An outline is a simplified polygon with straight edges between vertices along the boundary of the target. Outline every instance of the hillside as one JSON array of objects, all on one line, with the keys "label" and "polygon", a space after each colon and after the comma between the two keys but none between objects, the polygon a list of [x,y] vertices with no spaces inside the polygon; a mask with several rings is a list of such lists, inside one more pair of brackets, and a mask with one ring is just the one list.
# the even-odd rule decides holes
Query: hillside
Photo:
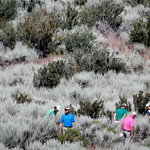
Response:
[{"label": "hillside", "polygon": [[[129,0],[44,0],[23,0],[0,0],[0,102],[0,149],[6,150],[10,149],[15,150],[75,150],[79,149],[94,150],[102,150],[131,149],[148,150],[150,147],[150,135],[149,122],[145,108],[145,104],[150,101],[150,82],[149,78],[150,74],[150,35],[149,31],[150,15],[150,5],[148,0]],[[120,138],[120,127],[115,127],[113,119],[113,115],[117,107],[125,101],[128,105],[128,117],[132,111],[137,111],[137,116],[135,120],[134,135],[132,143],[124,146],[123,138]],[[76,130],[71,132],[65,137],[59,134],[59,125],[60,119],[64,111],[65,106],[71,106],[71,112],[75,115],[76,125]],[[46,119],[45,114],[56,105],[60,105],[61,107],[55,118]]]}]

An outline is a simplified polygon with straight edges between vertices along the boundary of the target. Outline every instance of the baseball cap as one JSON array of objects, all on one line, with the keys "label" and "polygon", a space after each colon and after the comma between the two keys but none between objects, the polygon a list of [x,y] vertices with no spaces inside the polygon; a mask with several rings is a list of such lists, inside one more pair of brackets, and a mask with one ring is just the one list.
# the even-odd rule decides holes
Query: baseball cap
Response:
[{"label": "baseball cap", "polygon": [[137,116],[136,112],[132,112],[131,115]]},{"label": "baseball cap", "polygon": [[122,106],[127,107],[127,104],[125,103],[123,103]]},{"label": "baseball cap", "polygon": [[58,109],[56,110],[60,110],[60,105],[55,105],[55,107]]},{"label": "baseball cap", "polygon": [[148,102],[146,105],[146,109],[149,105],[150,107],[150,104]]},{"label": "baseball cap", "polygon": [[70,108],[71,107],[67,106],[66,105],[65,110],[70,110]]}]

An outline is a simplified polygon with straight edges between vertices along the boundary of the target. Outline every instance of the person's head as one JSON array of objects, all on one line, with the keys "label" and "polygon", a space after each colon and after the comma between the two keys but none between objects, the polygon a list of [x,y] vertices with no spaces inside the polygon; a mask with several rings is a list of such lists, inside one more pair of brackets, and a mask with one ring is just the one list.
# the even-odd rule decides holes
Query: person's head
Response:
[{"label": "person's head", "polygon": [[149,110],[150,110],[150,104],[148,102],[146,105],[146,109]]},{"label": "person's head", "polygon": [[60,105],[55,105],[54,108],[54,112],[58,112],[60,109]]},{"label": "person's head", "polygon": [[126,109],[127,108],[127,104],[125,102],[124,104],[123,102],[122,107]]},{"label": "person's head", "polygon": [[70,107],[68,106],[66,106],[64,110],[65,110],[65,114],[69,114],[70,112]]},{"label": "person's head", "polygon": [[132,112],[131,115],[133,118],[133,119],[137,116],[136,112]]}]

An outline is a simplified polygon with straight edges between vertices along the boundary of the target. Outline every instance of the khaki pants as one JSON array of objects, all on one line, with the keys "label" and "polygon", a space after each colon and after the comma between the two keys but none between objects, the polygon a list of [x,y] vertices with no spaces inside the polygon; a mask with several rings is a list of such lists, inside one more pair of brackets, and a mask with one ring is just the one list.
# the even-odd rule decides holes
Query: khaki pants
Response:
[{"label": "khaki pants", "polygon": [[63,134],[65,134],[65,131],[69,129],[67,128],[71,129],[73,127],[69,128],[70,127],[66,128],[68,127],[63,127]]},{"label": "khaki pants", "polygon": [[127,131],[123,131],[123,133],[125,140],[125,144],[128,144],[131,140],[131,132]]}]

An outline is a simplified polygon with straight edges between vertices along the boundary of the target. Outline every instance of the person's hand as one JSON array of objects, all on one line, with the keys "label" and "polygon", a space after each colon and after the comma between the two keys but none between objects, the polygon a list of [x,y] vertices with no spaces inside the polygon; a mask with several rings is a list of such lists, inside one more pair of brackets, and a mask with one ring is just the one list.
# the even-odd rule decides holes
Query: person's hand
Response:
[{"label": "person's hand", "polygon": [[59,133],[62,134],[61,130],[59,130]]},{"label": "person's hand", "polygon": [[123,130],[121,130],[121,133],[123,133]]}]

